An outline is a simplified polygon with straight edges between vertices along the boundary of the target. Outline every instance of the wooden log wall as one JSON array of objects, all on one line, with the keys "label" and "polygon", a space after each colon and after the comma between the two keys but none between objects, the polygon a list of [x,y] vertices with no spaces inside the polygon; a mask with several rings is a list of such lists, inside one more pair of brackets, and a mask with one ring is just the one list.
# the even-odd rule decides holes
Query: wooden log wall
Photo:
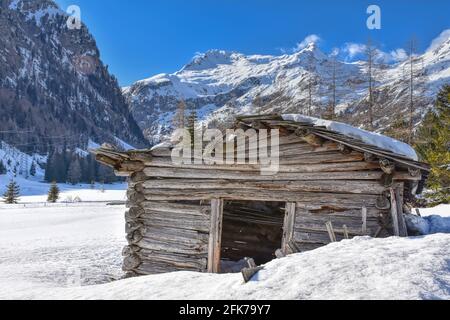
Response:
[{"label": "wooden log wall", "polygon": [[[211,201],[221,200],[286,202],[291,213],[288,220],[293,230],[284,231],[282,247],[284,254],[314,249],[330,242],[363,235],[380,236],[392,234],[392,223],[390,211],[389,191],[393,184],[402,181],[418,181],[422,177],[412,175],[406,171],[398,171],[387,175],[380,167],[380,163],[360,153],[342,149],[335,143],[327,142],[314,146],[297,137],[287,136],[280,139],[281,169],[276,175],[262,176],[258,165],[190,165],[175,166],[170,157],[170,150],[156,150],[150,157],[141,157],[138,165],[135,160],[129,163],[122,163],[121,168],[141,168],[129,177],[129,209],[126,215],[129,246],[124,249],[124,270],[134,274],[149,274],[179,270],[208,271],[208,248],[210,244],[211,216]],[[227,216],[233,223],[223,226],[225,233],[236,227],[240,220],[235,210],[231,210]],[[223,243],[228,244],[230,240],[226,239]]]},{"label": "wooden log wall", "polygon": [[137,193],[136,187],[139,175],[135,174],[130,177],[130,183],[129,196],[134,200],[128,201],[128,210],[125,215],[128,246],[123,249],[124,258],[123,269],[131,275],[145,275],[184,270],[206,272],[208,260],[208,247],[210,223],[210,203],[206,201],[147,201],[142,198],[138,202],[133,195]]}]

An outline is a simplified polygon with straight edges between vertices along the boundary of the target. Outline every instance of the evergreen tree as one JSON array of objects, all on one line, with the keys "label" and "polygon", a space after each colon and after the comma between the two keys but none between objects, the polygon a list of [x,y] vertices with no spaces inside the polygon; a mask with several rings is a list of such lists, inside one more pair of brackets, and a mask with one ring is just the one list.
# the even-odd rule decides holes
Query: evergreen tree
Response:
[{"label": "evergreen tree", "polygon": [[73,185],[80,183],[81,177],[81,168],[79,160],[76,156],[71,162],[67,173],[67,182],[71,183]]},{"label": "evergreen tree", "polygon": [[194,145],[195,135],[195,128],[197,121],[197,114],[195,110],[192,110],[188,118],[187,124],[191,139],[191,144]]},{"label": "evergreen tree", "polygon": [[176,111],[172,120],[174,129],[181,129],[185,127],[185,117],[186,103],[182,100],[177,104],[177,107]]},{"label": "evergreen tree", "polygon": [[7,189],[3,196],[5,204],[17,204],[18,201],[20,196],[20,189],[18,184],[13,180],[11,180],[7,187]]},{"label": "evergreen tree", "polygon": [[6,174],[7,170],[3,162],[3,161],[0,160],[0,175],[2,175]]},{"label": "evergreen tree", "polygon": [[423,160],[431,165],[431,172],[427,181],[427,186],[431,191],[427,196],[433,205],[441,203],[449,203],[450,199],[450,106],[450,85],[445,85],[439,94],[436,101],[435,108],[426,115],[418,131],[416,141],[416,148]]},{"label": "evergreen tree", "polygon": [[56,181],[53,181],[51,185],[48,193],[48,197],[47,201],[51,203],[56,203],[59,198],[59,195],[60,191],[57,185]]},{"label": "evergreen tree", "polygon": [[35,176],[36,174],[36,165],[34,161],[33,161],[31,165],[29,173],[31,176]]}]

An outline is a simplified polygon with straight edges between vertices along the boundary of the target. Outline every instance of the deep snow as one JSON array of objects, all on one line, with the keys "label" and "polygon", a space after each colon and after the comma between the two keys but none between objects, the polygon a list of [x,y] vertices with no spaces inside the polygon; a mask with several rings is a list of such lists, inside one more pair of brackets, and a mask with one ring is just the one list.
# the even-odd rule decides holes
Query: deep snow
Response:
[{"label": "deep snow", "polygon": [[450,299],[450,234],[439,234],[413,238],[402,238],[374,239],[363,237],[332,244],[314,251],[298,254],[270,262],[249,284],[244,284],[240,274],[228,274],[216,275],[186,272],[173,273],[109,282],[121,278],[121,250],[125,243],[123,206],[81,203],[77,204],[58,204],[43,208],[38,204],[25,207],[18,205],[0,205],[0,299]]}]

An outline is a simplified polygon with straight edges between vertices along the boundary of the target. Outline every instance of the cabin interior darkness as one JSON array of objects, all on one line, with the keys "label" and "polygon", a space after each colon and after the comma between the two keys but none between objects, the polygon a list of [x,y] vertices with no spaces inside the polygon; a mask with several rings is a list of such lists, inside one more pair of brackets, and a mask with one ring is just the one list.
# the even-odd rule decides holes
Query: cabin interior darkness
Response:
[{"label": "cabin interior darkness", "polygon": [[224,208],[221,259],[223,261],[238,262],[245,258],[253,258],[258,266],[275,259],[275,251],[281,248],[285,210],[285,202],[239,201],[224,201]]}]

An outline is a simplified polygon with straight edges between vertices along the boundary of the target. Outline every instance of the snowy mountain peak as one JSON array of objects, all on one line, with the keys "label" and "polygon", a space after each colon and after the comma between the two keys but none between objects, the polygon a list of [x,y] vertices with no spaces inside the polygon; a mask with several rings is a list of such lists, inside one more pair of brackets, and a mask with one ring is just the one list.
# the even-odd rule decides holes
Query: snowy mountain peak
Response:
[{"label": "snowy mountain peak", "polygon": [[232,64],[234,60],[238,59],[243,56],[238,53],[230,51],[221,50],[213,49],[215,50],[210,50],[205,53],[201,53],[196,55],[191,62],[184,67],[181,71],[190,70],[195,71],[215,68],[219,65],[223,65]]},{"label": "snowy mountain peak", "polygon": [[[276,55],[246,55],[239,53],[220,50],[211,50],[197,56],[181,70],[173,74],[163,74],[136,83],[123,92],[130,105],[133,115],[147,138],[153,143],[157,143],[171,132],[172,118],[180,100],[186,101],[187,110],[196,110],[199,118],[207,125],[219,125],[224,122],[228,123],[235,115],[242,114],[269,113],[306,113],[310,100],[312,116],[322,117],[332,104],[333,90],[333,74],[335,78],[336,111],[341,117],[341,121],[363,128],[368,128],[367,111],[368,88],[367,65],[365,61],[348,62],[339,60],[333,63],[334,58],[323,53],[316,42],[310,42],[292,54]],[[374,73],[376,92],[375,128],[382,132],[402,117],[408,114],[408,81],[406,81],[409,60],[404,62],[374,66]],[[424,54],[420,55],[415,69],[423,69],[416,81],[423,86],[420,93],[423,101],[417,101],[414,121],[419,122],[426,111],[433,106],[433,100],[443,84],[450,82],[450,32],[444,31]],[[308,97],[311,85],[311,99]]]}]

